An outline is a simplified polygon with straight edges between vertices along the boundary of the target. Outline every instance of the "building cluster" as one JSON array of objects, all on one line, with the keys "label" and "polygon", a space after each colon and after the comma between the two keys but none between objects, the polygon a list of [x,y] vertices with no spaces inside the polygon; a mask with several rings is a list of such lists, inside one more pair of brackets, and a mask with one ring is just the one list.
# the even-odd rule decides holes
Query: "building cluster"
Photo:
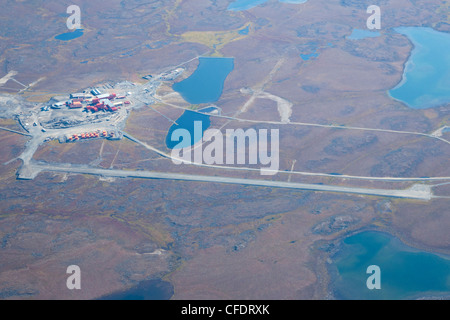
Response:
[{"label": "building cluster", "polygon": [[97,130],[92,132],[88,132],[66,136],[66,141],[69,142],[74,142],[82,140],[86,140],[98,138],[114,138],[116,134],[114,131],[109,132],[106,130]]},{"label": "building cluster", "polygon": [[182,74],[185,70],[184,68],[177,68],[177,69],[167,72],[163,73],[159,76],[159,80],[164,81],[172,81],[174,80]]},{"label": "building cluster", "polygon": [[118,96],[114,93],[108,94],[102,94],[98,89],[94,89],[90,92],[93,94],[83,93],[72,93],[69,100],[65,102],[59,102],[52,105],[51,108],[56,109],[60,109],[64,106],[66,106],[70,109],[84,109],[86,111],[94,113],[101,111],[112,112],[117,112],[121,106],[131,103],[128,101],[123,101],[127,96]]}]

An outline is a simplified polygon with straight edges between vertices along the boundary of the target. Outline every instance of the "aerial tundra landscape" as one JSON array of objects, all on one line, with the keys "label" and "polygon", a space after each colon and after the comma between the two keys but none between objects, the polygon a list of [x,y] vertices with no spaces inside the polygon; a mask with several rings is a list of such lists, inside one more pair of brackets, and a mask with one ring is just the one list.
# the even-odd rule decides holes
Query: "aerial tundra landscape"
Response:
[{"label": "aerial tundra landscape", "polygon": [[2,0],[0,19],[0,300],[384,300],[450,299],[450,1],[444,0],[112,0],[26,1]]}]

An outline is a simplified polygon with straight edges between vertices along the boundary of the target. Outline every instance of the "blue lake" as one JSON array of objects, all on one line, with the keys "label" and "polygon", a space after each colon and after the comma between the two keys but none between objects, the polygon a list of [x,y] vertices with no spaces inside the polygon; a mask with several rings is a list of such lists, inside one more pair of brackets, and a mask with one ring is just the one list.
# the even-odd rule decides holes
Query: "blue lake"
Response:
[{"label": "blue lake", "polygon": [[436,31],[430,28],[420,27],[401,27],[394,30],[406,36],[414,43],[414,48],[408,61],[405,67],[403,78],[399,85],[393,89],[389,91],[391,97],[404,103],[410,107],[416,109],[423,109],[435,107],[450,102],[450,34]]},{"label": "blue lake", "polygon": [[[201,57],[199,60],[199,65],[195,72],[188,78],[180,82],[173,85],[173,89],[181,94],[186,101],[192,104],[199,104],[210,103],[218,101],[222,94],[225,80],[229,74],[234,68],[234,58],[219,58]],[[204,133],[210,126],[210,116],[188,110],[186,110],[180,118],[176,120],[177,124],[172,125],[169,130],[166,139],[166,146],[170,149],[177,147],[177,149],[188,147],[195,144],[202,139]],[[184,129],[190,132],[191,137],[191,141],[172,141],[172,135],[176,129]],[[196,120],[202,122],[202,128],[199,135],[194,129]]]},{"label": "blue lake", "polygon": [[[180,118],[176,120],[177,124],[172,125],[170,128],[166,138],[166,146],[170,149],[179,149],[188,147],[193,145],[201,140],[205,131],[210,127],[210,116],[188,110],[186,110]],[[172,133],[179,129],[184,129],[190,132],[191,137],[191,141],[172,141]],[[202,124],[202,129],[199,133],[201,134],[196,134],[195,129],[195,122],[199,120]]]},{"label": "blue lake", "polygon": [[[269,0],[237,0],[233,2],[228,6],[228,10],[233,11],[241,11],[248,10],[255,7],[259,5],[267,2]],[[297,4],[301,4],[307,2],[307,0],[280,0],[278,1],[284,3]]]},{"label": "blue lake", "polygon": [[347,37],[347,39],[352,40],[359,40],[367,38],[373,38],[378,37],[381,35],[380,32],[375,31],[358,29],[354,29],[351,35]]},{"label": "blue lake", "polygon": [[75,31],[71,32],[65,33],[55,36],[55,39],[59,40],[66,41],[72,40],[81,37],[83,34],[83,29],[76,29]]},{"label": "blue lake", "polygon": [[[431,253],[423,252],[407,246],[394,237],[384,233],[371,231],[367,231],[348,237],[343,241],[341,250],[333,257],[334,267],[337,271],[332,280],[333,291],[338,299],[411,299],[431,295],[450,295],[450,258],[445,258]],[[370,274],[365,274],[369,265],[378,265],[381,270],[381,290],[369,290],[365,284]]]},{"label": "blue lake", "polygon": [[104,296],[98,300],[168,300],[174,295],[173,286],[168,282],[160,280],[147,280],[141,282],[136,286],[125,291],[114,293],[110,295]]},{"label": "blue lake", "polygon": [[188,78],[180,82],[173,85],[174,91],[179,92],[186,101],[192,104],[212,103],[218,101],[222,93],[225,81],[230,72],[234,69],[234,58],[219,58],[201,57],[199,60],[199,65],[196,71]]}]

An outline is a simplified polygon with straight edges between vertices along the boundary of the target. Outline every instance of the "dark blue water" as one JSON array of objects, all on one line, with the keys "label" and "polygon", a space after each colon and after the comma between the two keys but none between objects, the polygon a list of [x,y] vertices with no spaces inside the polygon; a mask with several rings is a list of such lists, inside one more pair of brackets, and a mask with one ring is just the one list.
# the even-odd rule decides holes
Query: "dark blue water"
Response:
[{"label": "dark blue water", "polygon": [[[346,299],[410,299],[430,295],[450,295],[450,260],[434,254],[419,251],[409,247],[402,243],[396,238],[384,233],[367,231],[346,238],[343,242],[341,251],[333,258],[335,262],[334,266],[337,270],[337,276],[333,279],[332,284],[337,298]],[[378,265],[381,270],[381,290],[369,290],[366,285],[367,278],[371,275],[365,273],[369,265]]]},{"label": "dark blue water", "polygon": [[83,29],[76,29],[75,31],[71,32],[65,33],[55,36],[55,39],[59,40],[66,41],[72,40],[81,37],[83,34]]},{"label": "dark blue water", "polygon": [[173,89],[181,94],[186,101],[192,104],[212,103],[218,101],[222,93],[225,81],[230,72],[234,69],[234,58],[221,58],[201,57],[199,60],[199,65],[196,71],[188,78],[180,82],[173,85]]},{"label": "dark blue water", "polygon": [[354,40],[359,40],[367,38],[373,38],[378,37],[382,34],[380,32],[368,30],[354,29],[351,35],[347,37],[347,39]]},{"label": "dark blue water", "polygon": [[[188,78],[180,82],[173,85],[173,89],[181,94],[186,101],[192,104],[197,104],[210,103],[218,101],[222,94],[225,80],[229,74],[234,68],[234,58],[210,58],[203,57],[199,59],[199,65],[196,71]],[[169,149],[190,147],[201,140],[205,131],[210,127],[210,116],[187,110],[180,118],[176,120],[177,124],[172,125],[166,137],[166,145]],[[186,129],[190,134],[192,138],[188,141],[172,141],[172,134],[179,129]],[[195,122],[200,121],[203,127],[195,131]]]},{"label": "dark blue water", "polygon": [[[173,124],[170,128],[166,138],[166,146],[170,149],[175,149],[173,148],[179,149],[188,147],[193,145],[201,140],[205,131],[209,128],[211,124],[210,120],[210,116],[188,110],[186,110],[180,118],[176,121],[178,125]],[[191,137],[191,141],[172,141],[172,133],[178,129],[184,129],[189,131]],[[195,130],[195,121],[200,121],[202,125],[200,130]]]},{"label": "dark blue water", "polygon": [[409,60],[406,64],[402,82],[396,87],[389,91],[391,97],[398,100],[415,109],[422,109],[435,107],[450,102],[450,34],[436,31],[430,28],[418,27],[401,27],[394,30],[406,36],[413,42],[414,47]]},{"label": "dark blue water", "polygon": [[174,295],[173,286],[168,282],[160,280],[148,280],[140,282],[137,286],[125,291],[116,293],[102,297],[98,300],[168,300]]}]

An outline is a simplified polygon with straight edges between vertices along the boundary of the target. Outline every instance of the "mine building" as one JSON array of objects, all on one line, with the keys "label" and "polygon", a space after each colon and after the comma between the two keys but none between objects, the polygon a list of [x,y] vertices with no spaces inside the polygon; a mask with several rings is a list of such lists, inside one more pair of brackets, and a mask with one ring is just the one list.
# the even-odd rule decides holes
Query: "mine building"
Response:
[{"label": "mine building", "polygon": [[91,90],[91,93],[95,96],[101,95],[101,93],[98,89],[94,88],[96,89]]},{"label": "mine building", "polygon": [[70,96],[71,99],[83,99],[83,101],[86,97],[86,94],[82,93],[72,93]]}]

